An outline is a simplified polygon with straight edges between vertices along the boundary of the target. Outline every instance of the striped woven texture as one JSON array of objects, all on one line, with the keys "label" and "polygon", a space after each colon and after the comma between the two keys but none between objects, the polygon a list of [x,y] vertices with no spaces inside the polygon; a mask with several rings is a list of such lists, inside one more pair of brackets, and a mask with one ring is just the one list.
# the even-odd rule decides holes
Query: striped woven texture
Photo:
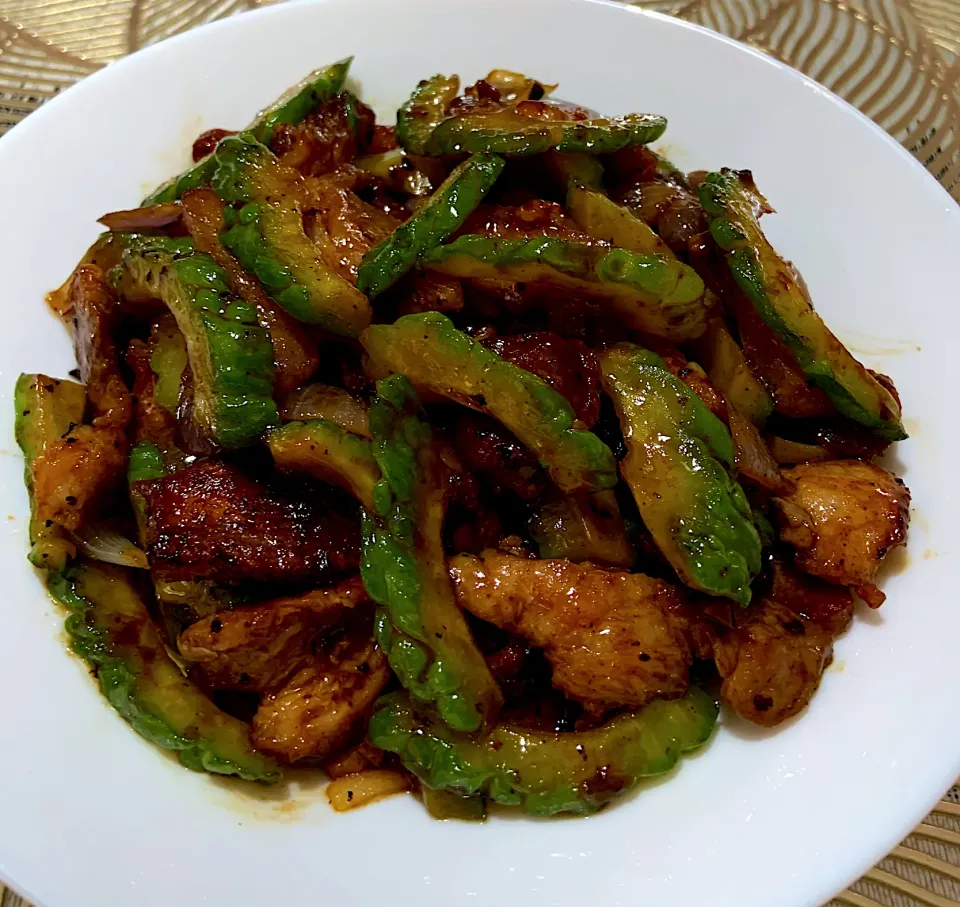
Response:
[{"label": "striped woven texture", "polygon": [[[960,0],[640,0],[637,4],[689,20],[755,46],[800,69],[858,107],[909,149],[960,203]],[[262,5],[272,0],[0,0],[0,135],[66,87],[113,60],[193,26]],[[891,855],[830,903],[828,907],[960,907],[960,786],[953,788],[930,815]],[[0,907],[30,907],[0,884]]]}]

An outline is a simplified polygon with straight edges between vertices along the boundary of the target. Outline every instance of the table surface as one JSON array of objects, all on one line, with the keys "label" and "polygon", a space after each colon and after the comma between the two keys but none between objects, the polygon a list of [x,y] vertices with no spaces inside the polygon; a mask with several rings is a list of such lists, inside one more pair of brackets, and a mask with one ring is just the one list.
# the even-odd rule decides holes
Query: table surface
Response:
[{"label": "table surface", "polygon": [[[678,16],[753,45],[808,74],[862,110],[910,150],[955,199],[960,203],[960,0],[643,0],[635,4]],[[0,135],[55,94],[109,62],[159,40],[202,23],[267,4],[258,0],[0,0]],[[960,904],[960,786],[954,787],[920,826],[881,863],[830,903],[830,907],[953,907]],[[0,885],[1,907],[30,907]]]}]

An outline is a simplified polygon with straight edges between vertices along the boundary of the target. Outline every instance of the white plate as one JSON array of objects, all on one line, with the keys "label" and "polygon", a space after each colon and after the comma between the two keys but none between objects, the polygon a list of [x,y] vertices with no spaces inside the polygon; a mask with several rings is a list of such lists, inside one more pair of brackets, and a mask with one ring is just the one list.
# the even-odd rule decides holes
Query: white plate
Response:
[{"label": "white plate", "polygon": [[[5,700],[0,728],[0,875],[45,907],[371,905],[523,904],[790,907],[820,904],[896,845],[960,772],[960,691],[956,665],[960,623],[954,550],[959,540],[957,292],[960,285],[960,210],[907,153],[855,111],[812,82],[754,51],[687,24],[612,5],[564,0],[331,0],[279,6],[198,29],[108,67],[34,114],[0,143],[0,263],[7,314],[0,338],[1,526],[0,684]],[[780,214],[764,221],[776,244],[801,268],[825,320],[871,365],[896,378],[912,438],[895,455],[916,501],[908,566],[886,580],[888,603],[837,643],[835,663],[806,714],[775,734],[753,732],[728,721],[709,749],[633,800],[587,821],[494,820],[482,825],[435,823],[412,798],[398,798],[340,817],[329,812],[316,788],[297,792],[294,806],[237,793],[237,786],[190,773],[140,739],[107,707],[79,663],[64,652],[61,614],[44,596],[25,559],[27,504],[12,429],[12,386],[21,370],[65,374],[74,364],[65,332],[43,308],[42,293],[59,283],[98,232],[96,216],[136,204],[143,192],[184,165],[192,138],[205,127],[241,127],[259,107],[312,68],[350,53],[363,96],[388,117],[418,79],[440,71],[476,78],[492,67],[510,67],[561,83],[562,97],[606,112],[655,111],[670,117],[664,148],[684,168],[750,167]]]}]

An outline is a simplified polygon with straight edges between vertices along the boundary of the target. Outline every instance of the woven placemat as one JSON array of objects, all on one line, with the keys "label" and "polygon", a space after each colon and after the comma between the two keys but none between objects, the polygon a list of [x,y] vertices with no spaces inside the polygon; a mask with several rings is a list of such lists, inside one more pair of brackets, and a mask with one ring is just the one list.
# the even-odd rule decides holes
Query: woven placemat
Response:
[{"label": "woven placemat", "polygon": [[[960,203],[960,0],[689,0],[639,0],[637,4],[684,18],[753,45],[802,70],[859,108],[909,149]],[[264,5],[273,0],[0,0],[0,135],[61,90],[113,60],[196,25]],[[955,907],[960,904],[960,784],[951,789],[927,819],[885,860],[833,901],[828,907]],[[0,885],[0,907],[30,907],[21,899]]]}]

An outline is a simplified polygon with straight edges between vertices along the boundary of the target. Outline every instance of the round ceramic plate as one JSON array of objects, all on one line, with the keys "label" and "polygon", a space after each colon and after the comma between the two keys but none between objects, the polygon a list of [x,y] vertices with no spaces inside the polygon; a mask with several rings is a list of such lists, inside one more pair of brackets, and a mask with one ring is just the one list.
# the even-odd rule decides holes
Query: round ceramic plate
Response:
[{"label": "round ceramic plate", "polygon": [[[331,0],[283,5],[204,27],[140,53],[93,76],[36,113],[0,142],[0,264],[7,315],[0,336],[1,512],[0,565],[6,589],[0,615],[0,686],[6,698],[0,729],[0,875],[39,905],[69,907],[308,905],[597,904],[793,907],[820,904],[895,846],[960,771],[960,693],[954,656],[960,624],[954,556],[960,488],[955,332],[960,271],[960,210],[911,157],[865,118],[806,78],[758,53],[685,23],[605,3],[561,0]],[[811,706],[799,719],[771,734],[725,719],[713,742],[670,777],[589,820],[538,821],[498,817],[480,825],[433,822],[413,798],[400,797],[342,816],[328,811],[317,780],[267,793],[191,773],[137,737],[111,710],[63,643],[61,613],[47,599],[25,558],[27,504],[12,427],[12,387],[21,370],[63,375],[74,365],[66,333],[43,308],[43,292],[60,283],[98,231],[95,219],[105,211],[134,206],[146,190],[185,165],[190,142],[203,128],[238,126],[307,70],[353,53],[356,86],[386,119],[418,80],[439,71],[474,79],[494,67],[509,67],[561,85],[561,97],[610,114],[655,110],[671,120],[662,148],[683,168],[749,167],[779,212],[764,222],[776,245],[799,266],[826,321],[870,365],[895,377],[912,439],[898,446],[893,464],[915,493],[910,553],[884,579],[888,601],[879,613],[864,613],[836,647],[836,658]]]}]

